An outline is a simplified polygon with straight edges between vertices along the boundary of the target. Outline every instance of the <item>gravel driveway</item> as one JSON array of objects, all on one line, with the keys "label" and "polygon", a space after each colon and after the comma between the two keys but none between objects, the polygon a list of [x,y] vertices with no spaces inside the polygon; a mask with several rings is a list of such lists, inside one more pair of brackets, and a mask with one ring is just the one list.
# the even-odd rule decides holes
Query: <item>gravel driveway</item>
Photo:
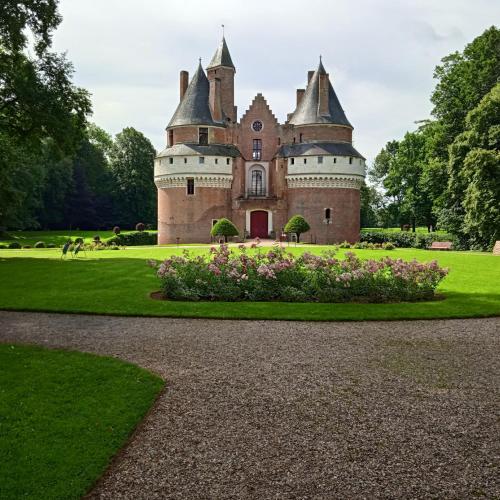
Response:
[{"label": "gravel driveway", "polygon": [[27,342],[117,356],[158,372],[168,383],[157,404],[91,494],[90,498],[131,499],[177,498],[181,499],[272,498],[500,498],[499,444],[500,318],[401,322],[329,323],[203,320],[195,319],[139,318],[0,312],[0,341]]}]

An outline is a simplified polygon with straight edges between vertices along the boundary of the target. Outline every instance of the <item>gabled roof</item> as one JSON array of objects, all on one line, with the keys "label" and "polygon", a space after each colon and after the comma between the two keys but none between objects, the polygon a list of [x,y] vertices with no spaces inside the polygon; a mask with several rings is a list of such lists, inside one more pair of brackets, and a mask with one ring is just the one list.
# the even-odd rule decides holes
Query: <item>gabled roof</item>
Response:
[{"label": "gabled roof", "polygon": [[209,83],[200,62],[198,68],[193,76],[185,93],[174,114],[167,127],[186,125],[224,126],[224,122],[215,122],[212,117],[209,105]]},{"label": "gabled roof", "polygon": [[309,82],[303,97],[289,121],[289,123],[295,125],[322,124],[334,124],[347,126],[353,128],[346,117],[330,81],[329,82],[328,98],[329,110],[328,114],[320,114],[319,109],[319,97],[320,75],[326,75],[326,72],[320,59],[319,65]]},{"label": "gabled roof", "polygon": [[350,156],[365,159],[350,143],[338,142],[318,142],[316,143],[302,143],[290,144],[281,146],[277,154],[278,157],[314,156],[330,155],[341,156]]},{"label": "gabled roof", "polygon": [[224,37],[223,37],[221,42],[207,68],[208,69],[215,67],[222,66],[229,67],[235,69]]}]

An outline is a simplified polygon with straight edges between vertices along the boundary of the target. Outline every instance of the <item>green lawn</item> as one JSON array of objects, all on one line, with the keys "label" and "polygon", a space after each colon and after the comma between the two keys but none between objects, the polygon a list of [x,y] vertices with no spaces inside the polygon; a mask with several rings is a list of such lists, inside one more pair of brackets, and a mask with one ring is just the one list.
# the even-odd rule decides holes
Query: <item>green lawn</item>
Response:
[{"label": "green lawn", "polygon": [[[86,258],[60,261],[58,249],[0,250],[0,309],[72,312],[105,314],[221,318],[316,320],[363,320],[489,316],[500,315],[500,257],[478,252],[437,252],[416,249],[378,250],[354,250],[361,258],[379,258],[385,255],[423,261],[437,259],[442,266],[449,267],[451,271],[437,291],[447,298],[431,302],[387,304],[364,304],[266,303],[180,302],[156,301],[149,298],[150,292],[160,288],[152,269],[146,265],[146,259],[151,258],[159,260],[173,254],[179,254],[183,249],[150,246],[88,252]],[[318,253],[329,247],[299,245],[290,249],[294,254],[306,251]],[[192,253],[206,252],[208,248],[193,248]],[[339,255],[343,256],[344,250],[340,250]]]},{"label": "green lawn", "polygon": [[[37,241],[42,241],[46,244],[51,243],[61,247],[70,238],[73,240],[79,237],[83,238],[86,243],[90,243],[96,235],[99,235],[100,239],[105,240],[115,235],[111,230],[107,231],[103,231],[73,230],[57,231],[9,231],[8,233],[11,238],[9,239],[4,239],[0,234],[0,245],[7,245],[15,241],[21,244],[22,246],[26,245],[33,246]],[[123,235],[134,231],[122,231]],[[147,231],[154,233],[157,231]]]},{"label": "green lawn", "polygon": [[0,497],[4,499],[76,499],[85,494],[103,472],[112,457],[123,445],[139,421],[149,408],[164,384],[160,378],[134,365],[115,359],[74,352],[15,345],[0,345]]}]

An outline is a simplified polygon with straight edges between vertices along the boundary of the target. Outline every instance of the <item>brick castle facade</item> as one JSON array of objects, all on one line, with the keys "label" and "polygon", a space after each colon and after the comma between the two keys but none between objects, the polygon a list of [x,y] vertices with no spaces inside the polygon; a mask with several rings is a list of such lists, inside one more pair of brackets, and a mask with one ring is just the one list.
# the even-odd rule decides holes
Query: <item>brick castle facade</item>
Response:
[{"label": "brick castle facade", "polygon": [[167,127],[167,147],[155,158],[155,182],[158,189],[158,230],[160,244],[175,243],[210,242],[210,228],[221,217],[229,218],[247,237],[278,238],[288,219],[295,214],[303,214],[312,229],[303,236],[303,240],[322,244],[358,240],[360,225],[360,190],[365,174],[365,160],[352,145],[352,127],[346,117],[321,61],[316,71],[308,71],[307,88],[297,89],[295,110],[282,125],[278,121],[260,92],[238,122],[234,101],[234,85],[235,69],[224,37],[205,73],[200,63],[190,82],[187,71],[180,72],[180,102]]}]

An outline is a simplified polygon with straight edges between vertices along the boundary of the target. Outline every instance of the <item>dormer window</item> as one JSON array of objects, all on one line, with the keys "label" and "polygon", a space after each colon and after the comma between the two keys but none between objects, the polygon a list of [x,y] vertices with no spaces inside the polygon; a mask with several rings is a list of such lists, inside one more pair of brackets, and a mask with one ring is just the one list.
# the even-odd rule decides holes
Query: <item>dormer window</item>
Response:
[{"label": "dormer window", "polygon": [[208,128],[204,127],[200,127],[199,130],[199,145],[208,145]]}]

